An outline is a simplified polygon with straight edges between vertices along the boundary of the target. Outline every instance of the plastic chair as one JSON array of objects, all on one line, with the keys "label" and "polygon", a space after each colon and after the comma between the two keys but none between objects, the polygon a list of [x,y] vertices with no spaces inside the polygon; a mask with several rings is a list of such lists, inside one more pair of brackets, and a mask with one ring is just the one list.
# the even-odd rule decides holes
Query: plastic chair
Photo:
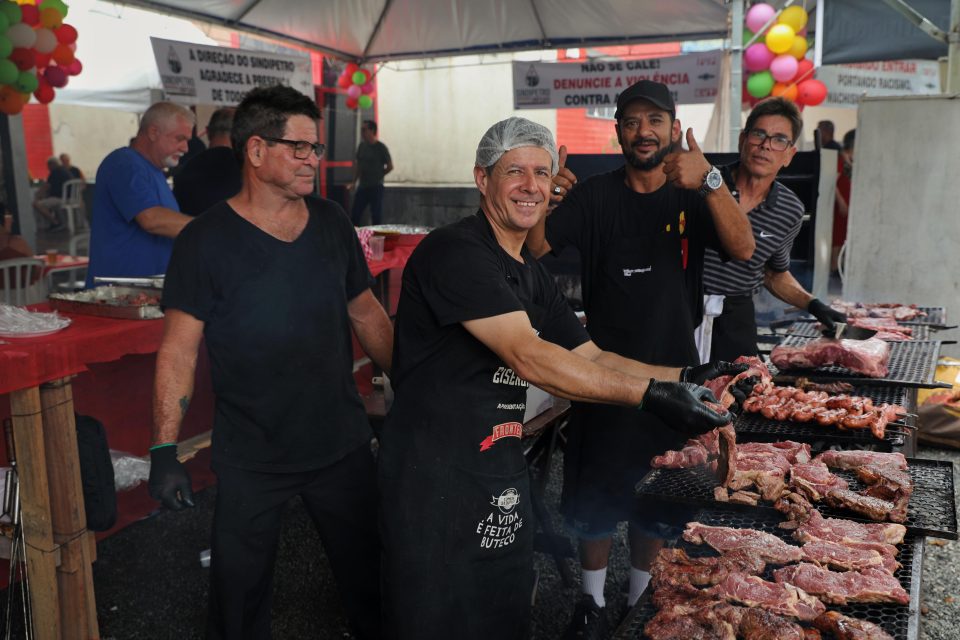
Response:
[{"label": "plastic chair", "polygon": [[[56,289],[65,292],[72,292],[83,289],[85,285],[86,267],[80,267],[66,272],[67,275],[65,281],[56,284]],[[68,245],[68,254],[71,256],[89,256],[90,232],[84,232],[76,235],[71,238]],[[54,287],[52,281],[48,286],[51,291]]]},{"label": "plastic chair", "polygon": [[4,286],[0,293],[4,303],[22,306],[45,301],[47,296],[45,280],[42,276],[44,260],[35,258],[17,258],[0,261],[0,282]]},{"label": "plastic chair", "polygon": [[69,231],[72,235],[76,228],[86,227],[86,221],[82,193],[85,185],[83,180],[79,179],[73,179],[67,181],[63,184],[60,208],[66,216]]}]

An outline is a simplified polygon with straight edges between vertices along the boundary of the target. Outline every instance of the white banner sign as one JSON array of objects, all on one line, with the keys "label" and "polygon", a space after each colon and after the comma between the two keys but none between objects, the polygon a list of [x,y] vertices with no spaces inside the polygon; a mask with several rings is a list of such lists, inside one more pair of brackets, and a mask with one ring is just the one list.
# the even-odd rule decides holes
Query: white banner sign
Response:
[{"label": "white banner sign", "polygon": [[935,61],[911,60],[890,61],[823,66],[816,71],[816,78],[822,81],[828,89],[828,94],[822,106],[856,108],[862,95],[875,96],[886,96],[936,94],[940,94],[939,64]]},{"label": "white banner sign", "polygon": [[630,60],[595,60],[573,63],[545,63],[513,62],[514,109],[616,106],[617,96],[635,82],[645,79],[660,82],[668,86],[677,104],[711,103],[715,101],[719,86],[721,51],[712,51],[673,57]]},{"label": "white banner sign", "polygon": [[225,106],[237,105],[251,88],[262,86],[289,85],[313,99],[311,59],[307,56],[295,57],[262,52],[216,47],[151,38],[153,48],[164,91],[170,101],[189,105],[199,104]]}]

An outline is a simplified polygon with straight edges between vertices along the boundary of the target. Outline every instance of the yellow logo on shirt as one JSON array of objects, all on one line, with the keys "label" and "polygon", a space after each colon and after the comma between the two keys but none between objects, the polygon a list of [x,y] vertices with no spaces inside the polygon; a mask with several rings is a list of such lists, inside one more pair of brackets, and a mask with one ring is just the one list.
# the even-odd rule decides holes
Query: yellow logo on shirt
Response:
[{"label": "yellow logo on shirt", "polygon": [[685,211],[681,211],[679,215],[679,219],[678,226],[680,235],[683,235],[685,231]]}]

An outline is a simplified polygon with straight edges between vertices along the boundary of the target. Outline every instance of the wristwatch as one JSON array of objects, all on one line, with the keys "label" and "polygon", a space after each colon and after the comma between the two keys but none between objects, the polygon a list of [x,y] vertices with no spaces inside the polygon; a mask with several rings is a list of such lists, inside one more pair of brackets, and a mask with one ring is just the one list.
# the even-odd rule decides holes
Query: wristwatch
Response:
[{"label": "wristwatch", "polygon": [[716,166],[711,166],[709,170],[704,174],[703,181],[697,192],[703,197],[720,188],[723,183],[723,179],[720,171]]}]

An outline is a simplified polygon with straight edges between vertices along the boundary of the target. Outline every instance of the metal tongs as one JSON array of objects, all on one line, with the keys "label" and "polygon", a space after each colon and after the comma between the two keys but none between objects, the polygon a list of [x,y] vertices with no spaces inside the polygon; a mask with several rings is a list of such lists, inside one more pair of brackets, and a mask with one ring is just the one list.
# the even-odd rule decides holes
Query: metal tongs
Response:
[{"label": "metal tongs", "polygon": [[162,289],[164,285],[164,275],[154,275],[156,276],[136,277],[94,277],[95,284],[114,284],[138,287]]},{"label": "metal tongs", "polygon": [[868,339],[876,335],[877,331],[872,329],[868,329],[851,325],[841,322],[836,322],[833,330],[826,328],[822,329],[821,333],[824,337],[837,340],[841,339],[862,340]]}]

